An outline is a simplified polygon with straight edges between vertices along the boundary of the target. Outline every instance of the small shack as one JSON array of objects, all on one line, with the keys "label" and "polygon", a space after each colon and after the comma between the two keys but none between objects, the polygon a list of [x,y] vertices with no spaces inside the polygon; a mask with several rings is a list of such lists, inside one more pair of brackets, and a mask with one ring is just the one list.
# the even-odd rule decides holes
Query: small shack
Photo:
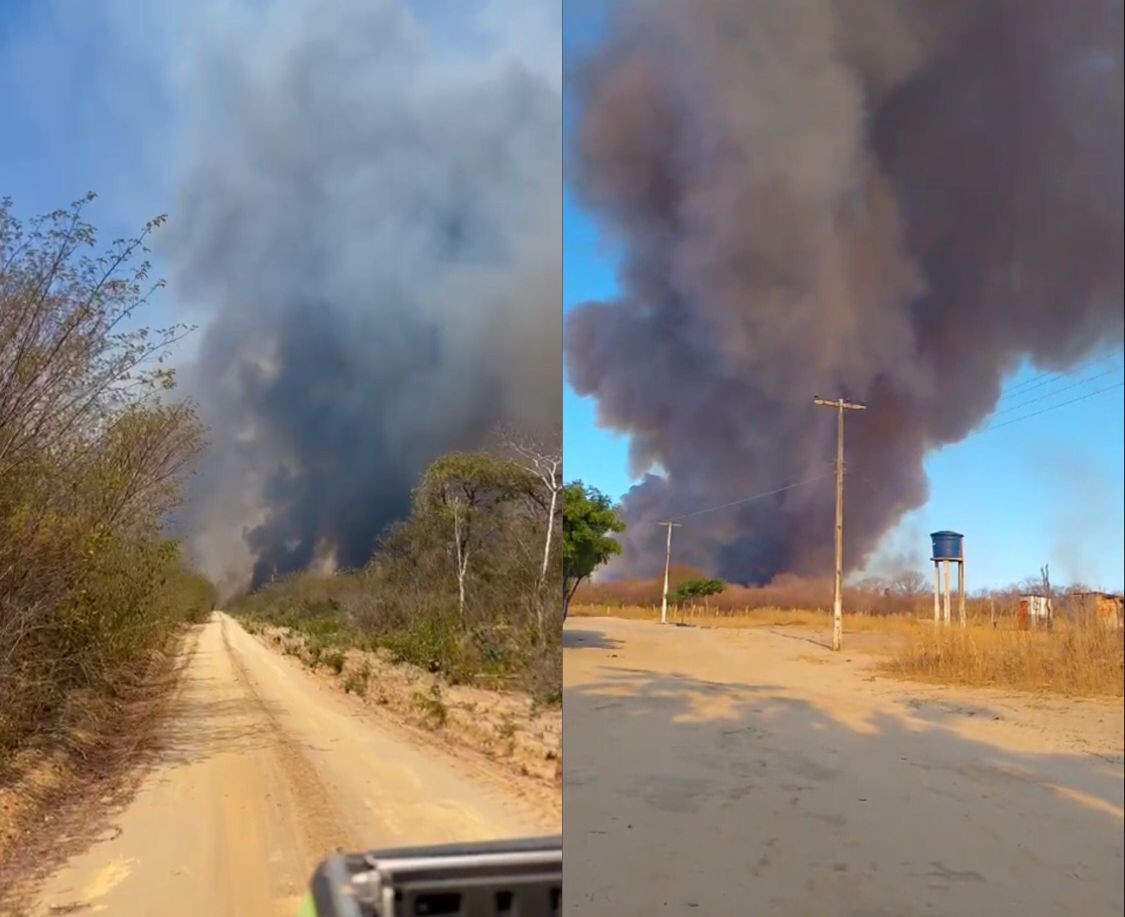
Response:
[{"label": "small shack", "polygon": [[1079,604],[1080,612],[1086,620],[1093,620],[1100,623],[1108,629],[1117,630],[1122,629],[1125,610],[1125,598],[1119,594],[1089,591],[1074,593],[1074,598]]},{"label": "small shack", "polygon": [[1024,594],[1020,596],[1017,621],[1019,629],[1045,629],[1050,627],[1053,612],[1051,598],[1042,594]]}]

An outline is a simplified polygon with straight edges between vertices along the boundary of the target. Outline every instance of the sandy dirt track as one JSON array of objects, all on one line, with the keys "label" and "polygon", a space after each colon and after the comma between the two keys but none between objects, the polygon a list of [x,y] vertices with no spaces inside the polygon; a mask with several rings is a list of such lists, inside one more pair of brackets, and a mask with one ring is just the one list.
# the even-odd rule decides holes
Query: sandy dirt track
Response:
[{"label": "sandy dirt track", "polygon": [[102,820],[97,835],[18,905],[20,914],[70,913],[118,915],[293,915],[315,864],[330,850],[558,833],[557,820],[475,762],[448,757],[436,746],[380,721],[354,698],[346,697],[261,644],[227,616],[218,613],[189,640],[191,658],[160,734],[155,759],[126,808]]},{"label": "sandy dirt track", "polygon": [[582,617],[568,621],[564,642],[564,837],[566,913],[588,917],[637,917],[653,915],[950,915],[1121,915],[1123,906],[1123,724],[1121,703],[1055,701],[984,692],[957,691],[873,678],[868,657],[831,653],[800,632],[665,627],[647,622]]}]

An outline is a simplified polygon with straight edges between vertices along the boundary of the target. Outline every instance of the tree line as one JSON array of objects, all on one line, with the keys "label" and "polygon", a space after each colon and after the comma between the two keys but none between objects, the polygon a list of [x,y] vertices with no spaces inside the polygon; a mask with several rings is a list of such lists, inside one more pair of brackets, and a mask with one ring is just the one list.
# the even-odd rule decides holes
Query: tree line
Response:
[{"label": "tree line", "polygon": [[276,624],[303,633],[309,643],[309,659],[336,658],[336,650],[354,647],[389,650],[396,658],[425,668],[454,682],[524,689],[551,703],[561,698],[561,640],[560,563],[562,481],[559,437],[507,431],[485,450],[442,454],[429,465],[413,489],[409,513],[382,534],[369,561],[360,569],[327,574],[303,573],[282,577],[232,603],[231,611],[254,624]]}]

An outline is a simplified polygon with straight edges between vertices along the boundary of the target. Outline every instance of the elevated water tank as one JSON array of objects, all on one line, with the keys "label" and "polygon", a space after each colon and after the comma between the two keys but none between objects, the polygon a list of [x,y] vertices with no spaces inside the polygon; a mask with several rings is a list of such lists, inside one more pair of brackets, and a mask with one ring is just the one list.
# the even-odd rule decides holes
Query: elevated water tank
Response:
[{"label": "elevated water tank", "polygon": [[933,554],[932,559],[936,561],[940,560],[963,561],[963,534],[951,531],[940,531],[931,534]]}]

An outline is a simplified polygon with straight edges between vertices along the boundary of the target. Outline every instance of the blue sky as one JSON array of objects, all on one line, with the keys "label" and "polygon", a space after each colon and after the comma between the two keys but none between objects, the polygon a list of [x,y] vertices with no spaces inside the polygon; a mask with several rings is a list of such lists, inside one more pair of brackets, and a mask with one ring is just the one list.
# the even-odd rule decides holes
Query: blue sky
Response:
[{"label": "blue sky", "polygon": [[[4,99],[4,128],[0,133],[0,195],[12,197],[17,216],[26,219],[70,204],[93,190],[99,197],[83,211],[97,229],[101,243],[136,235],[148,220],[171,209],[175,121],[164,52],[171,42],[171,20],[146,3],[112,2],[97,11],[93,5],[55,0],[0,0],[0,98]],[[160,326],[192,319],[167,293],[158,292],[148,313],[138,316],[137,323]],[[163,276],[158,235],[154,238],[154,276]]]},{"label": "blue sky", "polygon": [[[1067,376],[1039,379],[1038,369],[1026,364],[1008,380],[991,429],[931,453],[926,462],[931,494],[928,504],[904,517],[883,541],[884,556],[908,557],[923,566],[928,556],[928,532],[951,528],[966,534],[966,565],[969,588],[1009,584],[1035,574],[1047,562],[1059,582],[1083,581],[1095,587],[1122,589],[1125,548],[1125,414],[1121,387],[1033,416],[1029,415],[1122,381],[1120,350]],[[564,386],[564,454],[567,479],[582,480],[617,498],[632,485],[627,469],[628,438],[598,426],[595,401],[578,396],[568,385]],[[564,199],[564,312],[586,300],[612,298],[617,287],[614,244],[600,232],[595,218],[566,193]],[[571,62],[596,44],[604,17],[604,4],[573,3],[566,8],[563,73],[569,78]],[[863,488],[873,485],[855,475],[847,487],[850,499],[862,499]],[[569,129],[574,121],[573,98],[569,84],[565,123]]]}]

